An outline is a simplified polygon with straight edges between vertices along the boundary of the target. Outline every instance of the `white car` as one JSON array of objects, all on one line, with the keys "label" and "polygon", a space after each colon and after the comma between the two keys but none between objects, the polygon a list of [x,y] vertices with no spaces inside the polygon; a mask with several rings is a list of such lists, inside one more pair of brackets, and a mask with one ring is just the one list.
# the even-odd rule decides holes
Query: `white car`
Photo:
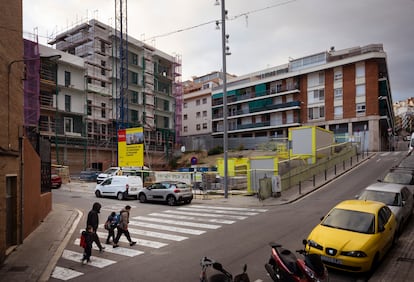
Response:
[{"label": "white car", "polygon": [[101,183],[101,182],[107,178],[116,174],[120,169],[119,167],[111,167],[106,170],[98,175],[97,178],[97,184]]},{"label": "white car", "polygon": [[396,218],[397,222],[397,234],[401,234],[403,228],[408,221],[413,212],[414,202],[413,195],[409,189],[404,185],[393,183],[386,183],[383,182],[379,183],[375,183],[367,186],[358,198],[359,199],[376,201],[385,203],[391,210],[394,214]]},{"label": "white car", "polygon": [[104,197],[115,197],[119,200],[122,200],[126,198],[131,197],[138,199],[138,191],[143,188],[143,183],[141,177],[137,176],[124,176],[126,175],[119,176],[115,175],[107,178],[95,187],[95,194],[97,198]]}]

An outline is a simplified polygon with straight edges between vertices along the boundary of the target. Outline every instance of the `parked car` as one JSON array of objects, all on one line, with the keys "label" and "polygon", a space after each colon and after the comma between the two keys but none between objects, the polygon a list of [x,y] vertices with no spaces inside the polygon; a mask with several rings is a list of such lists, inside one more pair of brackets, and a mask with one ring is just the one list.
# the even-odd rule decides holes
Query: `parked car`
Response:
[{"label": "parked car", "polygon": [[97,181],[97,178],[100,173],[101,173],[100,171],[90,170],[84,170],[86,171],[81,171],[79,179],[82,181],[89,181],[93,182]]},{"label": "parked car", "polygon": [[414,185],[414,169],[400,168],[391,168],[386,174],[382,180],[378,180],[379,182],[392,183],[408,185]]},{"label": "parked car", "polygon": [[353,199],[341,202],[331,209],[318,225],[312,230],[307,239],[310,247],[309,252],[320,255],[322,260],[327,267],[352,272],[367,272],[375,268],[393,244],[395,242],[397,223],[394,215],[389,207],[383,203],[374,201]]},{"label": "parked car", "polygon": [[109,177],[114,175],[118,172],[120,168],[118,167],[111,167],[106,170],[98,175],[96,180],[97,184],[101,183],[104,180]]},{"label": "parked car", "polygon": [[413,195],[409,189],[404,185],[393,183],[374,183],[374,184],[367,186],[363,191],[358,197],[358,199],[365,200],[379,201],[384,203],[391,209],[395,216],[397,221],[397,231],[400,235],[405,225],[413,213],[414,203]]},{"label": "parked car", "polygon": [[99,184],[96,185],[95,190],[95,194],[97,198],[104,197],[115,197],[119,200],[122,200],[126,198],[131,197],[138,199],[138,191],[142,190],[143,184],[141,177],[137,176],[127,176],[123,175],[121,176],[115,175],[107,178]]},{"label": "parked car", "polygon": [[96,180],[98,184],[102,182],[105,179],[110,176],[117,175],[119,175],[141,176],[141,178],[145,180],[145,178],[149,175],[149,171],[147,167],[143,166],[145,167],[111,167],[106,170],[98,175]]},{"label": "parked car", "polygon": [[62,180],[60,176],[56,174],[52,174],[51,177],[51,187],[54,188],[60,188],[62,184]]},{"label": "parked car", "polygon": [[183,182],[173,181],[164,181],[160,182],[156,182],[142,189],[139,192],[138,198],[141,203],[145,203],[147,201],[158,201],[165,202],[169,205],[175,205],[182,202],[188,204],[192,202],[193,196],[192,190],[190,186]]}]

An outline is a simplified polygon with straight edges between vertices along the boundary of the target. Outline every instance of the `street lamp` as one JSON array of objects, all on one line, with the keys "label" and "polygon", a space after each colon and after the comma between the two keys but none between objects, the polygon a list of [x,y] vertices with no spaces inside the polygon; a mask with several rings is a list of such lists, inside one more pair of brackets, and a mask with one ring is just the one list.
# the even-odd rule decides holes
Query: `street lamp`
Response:
[{"label": "street lamp", "polygon": [[9,151],[11,149],[10,134],[10,77],[12,70],[12,66],[16,63],[23,62],[27,62],[34,61],[42,59],[47,59],[53,61],[55,61],[61,58],[61,55],[53,55],[49,56],[44,56],[46,57],[41,56],[33,58],[22,59],[18,59],[11,61],[8,65],[8,70],[7,91],[7,103],[8,107],[7,122],[8,142],[8,147]]},{"label": "street lamp", "polygon": [[[221,21],[222,27],[221,25],[222,45],[222,60],[223,68],[222,72],[223,78],[223,150],[224,156],[223,154],[224,164],[224,179],[223,183],[224,189],[224,197],[228,199],[228,139],[228,125],[227,116],[228,112],[227,107],[227,79],[226,72],[227,74],[226,67],[226,56],[231,54],[226,44],[228,41],[229,35],[226,35],[225,23],[227,12],[225,8],[225,0],[221,0]],[[216,5],[219,3],[216,1]]]}]

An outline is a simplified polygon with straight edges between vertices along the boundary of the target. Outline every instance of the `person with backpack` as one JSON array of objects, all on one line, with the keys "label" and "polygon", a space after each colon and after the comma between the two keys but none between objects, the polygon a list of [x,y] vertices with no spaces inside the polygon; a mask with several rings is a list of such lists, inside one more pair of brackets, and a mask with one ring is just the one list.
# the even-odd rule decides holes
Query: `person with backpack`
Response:
[{"label": "person with backpack", "polygon": [[80,246],[84,248],[83,256],[82,260],[82,264],[85,264],[85,262],[89,263],[92,252],[92,245],[94,236],[93,227],[90,225],[87,226],[87,227],[81,234]]},{"label": "person with backpack", "polygon": [[106,244],[110,244],[110,240],[112,237],[112,241],[114,241],[115,237],[115,233],[114,231],[118,224],[119,219],[119,215],[117,215],[113,210],[110,215],[108,217],[106,222],[105,223],[105,229],[108,230],[108,235],[106,240]]},{"label": "person with backpack", "polygon": [[113,242],[113,248],[119,247],[118,243],[120,238],[122,234],[126,234],[125,235],[130,244],[130,246],[133,246],[137,243],[131,239],[130,234],[128,230],[129,218],[131,208],[132,207],[128,205],[123,209],[122,210],[121,209],[119,222],[117,226],[117,235]]},{"label": "person with backpack", "polygon": [[96,234],[99,224],[99,215],[101,207],[101,204],[97,202],[96,201],[93,205],[92,209],[89,212],[87,217],[87,221],[86,225],[88,226],[90,225],[91,227],[92,225],[94,237],[93,235],[93,240],[96,244],[98,247],[100,252],[102,252],[105,247],[103,246],[102,245],[97,234]]}]

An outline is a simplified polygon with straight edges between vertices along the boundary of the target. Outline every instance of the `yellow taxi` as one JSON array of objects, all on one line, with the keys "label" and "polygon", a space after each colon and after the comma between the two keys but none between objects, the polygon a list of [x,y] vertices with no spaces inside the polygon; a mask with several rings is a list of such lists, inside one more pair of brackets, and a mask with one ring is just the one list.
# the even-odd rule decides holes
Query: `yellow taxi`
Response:
[{"label": "yellow taxi", "polygon": [[394,215],[390,209],[386,204],[380,202],[365,200],[346,200],[336,205],[311,232],[307,238],[310,248],[309,252],[320,255],[323,262],[327,267],[352,272],[367,272],[374,269],[393,244],[396,237],[397,223]]}]

